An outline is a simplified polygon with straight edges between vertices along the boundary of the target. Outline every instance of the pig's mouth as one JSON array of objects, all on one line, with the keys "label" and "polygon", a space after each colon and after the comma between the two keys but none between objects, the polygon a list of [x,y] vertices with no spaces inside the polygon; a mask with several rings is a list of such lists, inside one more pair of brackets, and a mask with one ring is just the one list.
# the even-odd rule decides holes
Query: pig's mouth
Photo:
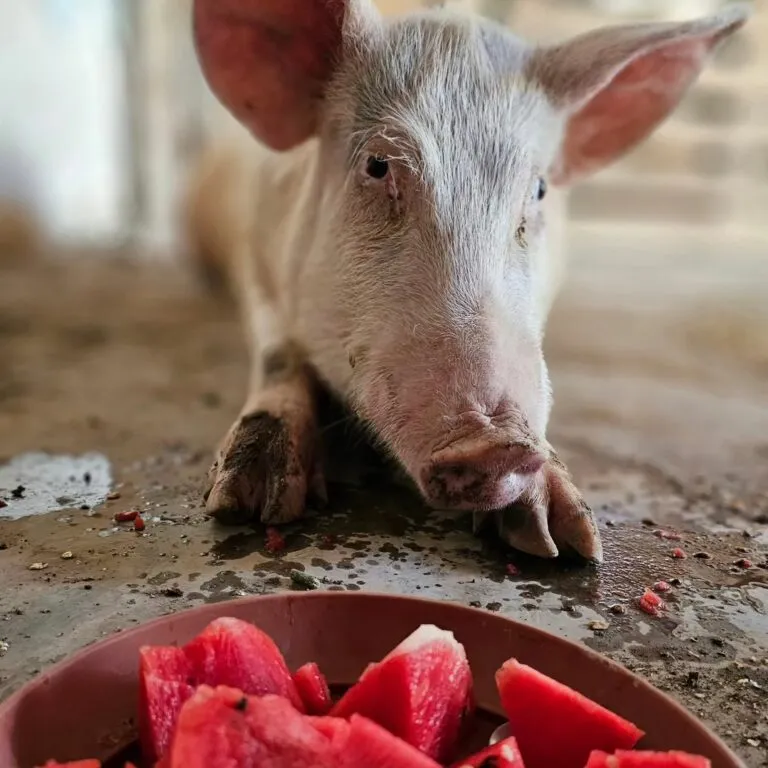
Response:
[{"label": "pig's mouth", "polygon": [[409,474],[426,502],[434,508],[483,512],[502,509],[513,504],[535,484],[538,475],[549,456],[546,445],[533,430],[517,405],[508,398],[486,398],[463,397],[459,407],[447,407],[444,398],[427,395],[430,390],[421,380],[399,383],[387,369],[366,366],[358,371],[356,411]]}]

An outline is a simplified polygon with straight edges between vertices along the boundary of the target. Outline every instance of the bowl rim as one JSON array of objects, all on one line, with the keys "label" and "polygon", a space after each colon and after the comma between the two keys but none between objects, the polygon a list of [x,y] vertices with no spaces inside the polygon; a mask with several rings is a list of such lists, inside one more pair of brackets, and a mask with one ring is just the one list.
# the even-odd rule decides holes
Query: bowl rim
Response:
[{"label": "bowl rim", "polygon": [[290,605],[332,599],[336,601],[404,603],[415,605],[448,605],[457,610],[500,625],[522,628],[533,636],[537,635],[558,647],[576,648],[590,661],[632,681],[634,686],[653,696],[660,697],[675,714],[704,735],[737,765],[743,768],[748,767],[714,731],[673,698],[627,668],[583,644],[559,636],[550,631],[505,615],[469,606],[456,601],[377,592],[335,592],[322,590],[302,592],[284,592],[267,595],[254,595],[190,608],[155,618],[124,630],[118,630],[108,637],[90,643],[42,671],[0,703],[0,719],[9,716],[29,693],[48,679],[78,664],[97,648],[102,651],[133,636],[147,632],[183,617],[195,616],[212,620],[227,615],[227,607],[235,603],[241,606],[255,604],[286,602]]}]

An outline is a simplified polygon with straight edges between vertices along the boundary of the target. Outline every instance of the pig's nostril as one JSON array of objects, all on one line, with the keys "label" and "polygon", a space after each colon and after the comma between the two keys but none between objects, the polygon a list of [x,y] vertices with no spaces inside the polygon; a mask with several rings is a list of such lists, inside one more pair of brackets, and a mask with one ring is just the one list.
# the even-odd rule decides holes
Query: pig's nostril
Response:
[{"label": "pig's nostril", "polygon": [[527,475],[537,473],[546,461],[546,456],[540,451],[528,445],[516,443],[497,443],[479,440],[473,440],[460,443],[441,450],[432,456],[431,466],[434,471],[439,472],[448,470],[453,474],[463,473],[501,476],[513,473]]},{"label": "pig's nostril", "polygon": [[428,497],[436,503],[467,508],[479,506],[486,507],[510,502],[522,489],[530,476],[539,471],[546,460],[546,455],[526,445],[491,443],[479,440],[460,443],[437,452],[421,474],[422,485]]},{"label": "pig's nostril", "polygon": [[531,475],[536,473],[539,471],[546,461],[546,457],[540,452],[532,452],[522,457],[520,462],[513,471],[522,475]]}]

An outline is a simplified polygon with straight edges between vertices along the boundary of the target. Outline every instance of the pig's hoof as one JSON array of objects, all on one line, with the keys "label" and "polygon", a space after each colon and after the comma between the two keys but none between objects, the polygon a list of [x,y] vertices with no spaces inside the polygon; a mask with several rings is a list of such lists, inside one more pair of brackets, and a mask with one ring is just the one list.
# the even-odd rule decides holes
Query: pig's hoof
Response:
[{"label": "pig's hoof", "polygon": [[570,552],[594,562],[602,562],[602,546],[600,536],[592,511],[574,485],[566,467],[553,452],[532,485],[514,505],[495,513],[498,531],[502,539],[516,549],[537,556],[551,558]]},{"label": "pig's hoof", "polygon": [[301,413],[276,414],[264,409],[241,417],[231,428],[209,473],[209,487],[205,495],[207,514],[225,525],[246,524],[258,519],[267,524],[288,523],[300,517],[304,510],[308,491],[322,492],[322,478],[315,470],[316,434],[314,420]]}]

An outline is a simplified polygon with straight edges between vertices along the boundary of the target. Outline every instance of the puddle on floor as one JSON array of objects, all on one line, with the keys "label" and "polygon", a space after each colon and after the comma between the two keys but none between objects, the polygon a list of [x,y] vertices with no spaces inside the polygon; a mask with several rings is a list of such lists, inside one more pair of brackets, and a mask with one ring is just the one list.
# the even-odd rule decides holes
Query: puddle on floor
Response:
[{"label": "puddle on floor", "polygon": [[34,515],[43,514],[63,508],[86,507],[91,508],[104,502],[111,489],[112,481],[111,464],[103,454],[91,453],[79,456],[53,455],[42,453],[27,453],[15,457],[8,463],[0,466],[0,497],[6,504],[0,510],[0,519],[10,519],[15,520]]}]

